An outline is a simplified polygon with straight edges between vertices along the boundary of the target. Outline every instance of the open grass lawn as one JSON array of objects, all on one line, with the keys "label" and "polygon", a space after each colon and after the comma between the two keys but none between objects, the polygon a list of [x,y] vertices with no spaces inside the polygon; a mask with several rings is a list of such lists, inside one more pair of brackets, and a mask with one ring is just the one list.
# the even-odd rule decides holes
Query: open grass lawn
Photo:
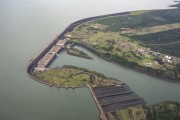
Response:
[{"label": "open grass lawn", "polygon": [[67,79],[65,85],[70,86],[79,86],[88,85],[90,82],[90,76],[86,74],[78,74],[80,75],[76,75],[71,78]]},{"label": "open grass lawn", "polygon": [[64,86],[81,86],[89,84],[90,80],[90,76],[85,73],[83,73],[83,71],[75,69],[61,68],[63,69],[57,69],[47,70],[43,72],[40,72],[36,73],[36,76],[41,79],[43,80],[50,81],[53,83]]},{"label": "open grass lawn", "polygon": [[[92,85],[99,86],[114,85],[121,84],[123,83],[119,80],[113,79],[114,78],[109,78],[105,76],[102,74],[96,72],[85,70],[87,69],[81,68],[80,68],[72,66],[63,66],[65,67],[55,69],[47,70],[40,72],[35,73],[36,77],[42,80],[44,80],[56,85],[63,86],[74,87],[81,86]],[[92,74],[96,76],[97,79],[94,80],[97,82],[93,82],[91,78],[91,76]],[[97,83],[96,85],[93,83]]]},{"label": "open grass lawn", "polygon": [[139,43],[141,42],[132,41],[131,39],[116,32],[98,32],[90,37],[82,40],[82,41],[91,45],[102,53],[106,54],[110,54],[112,57],[112,59],[116,59],[118,61],[122,61],[118,58],[123,58],[128,61],[132,62],[136,62],[136,63],[141,65],[145,62],[147,61],[152,62],[154,61],[154,57],[151,55],[141,55],[141,54],[137,52],[139,48],[146,49],[148,49],[144,47]]},{"label": "open grass lawn", "polygon": [[121,120],[131,120],[130,111],[130,109],[126,108],[128,109],[123,109],[119,111],[116,112],[118,116]]}]

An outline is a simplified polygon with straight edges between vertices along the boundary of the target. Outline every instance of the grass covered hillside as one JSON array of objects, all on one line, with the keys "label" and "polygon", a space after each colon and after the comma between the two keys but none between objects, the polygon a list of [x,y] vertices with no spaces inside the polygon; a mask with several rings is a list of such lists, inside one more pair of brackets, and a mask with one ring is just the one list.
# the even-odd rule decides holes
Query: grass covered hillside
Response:
[{"label": "grass covered hillside", "polygon": [[[76,27],[70,32],[65,35],[70,36],[70,40],[86,44],[92,47],[98,51],[100,56],[104,58],[126,66],[148,72],[148,73],[172,79],[180,80],[180,47],[180,9],[171,9],[169,10],[165,10],[143,11],[137,11],[131,12],[127,15],[119,16],[112,16],[80,24]],[[76,39],[80,37],[82,39]]]}]

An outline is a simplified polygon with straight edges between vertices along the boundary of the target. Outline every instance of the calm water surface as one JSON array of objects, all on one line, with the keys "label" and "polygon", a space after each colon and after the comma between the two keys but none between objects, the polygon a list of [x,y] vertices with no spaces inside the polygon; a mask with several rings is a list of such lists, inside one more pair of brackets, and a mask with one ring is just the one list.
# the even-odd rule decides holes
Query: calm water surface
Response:
[{"label": "calm water surface", "polygon": [[160,79],[130,70],[116,65],[112,63],[106,61],[102,59],[85,49],[80,47],[76,47],[82,50],[93,58],[93,60],[85,59],[73,56],[68,55],[65,51],[61,53],[59,57],[58,56],[50,67],[60,67],[64,65],[68,65],[79,66],[84,68],[88,68],[90,70],[97,71],[104,74],[109,77],[113,77],[118,79],[121,80],[129,85],[132,90],[145,99],[145,101],[149,104],[153,104],[164,101],[170,100],[180,102],[180,98],[178,95],[180,91],[180,84],[178,84],[166,81]]},{"label": "calm water surface", "polygon": [[[26,68],[30,59],[47,44],[68,25],[72,22],[82,18],[103,14],[119,12],[142,9],[149,9],[168,8],[166,7],[174,2],[171,0],[140,0],[134,3],[134,0],[121,0],[117,1],[107,0],[50,0],[0,0],[0,76],[0,119],[3,120],[75,120],[98,120],[99,112],[90,94],[88,89],[85,88],[73,90],[69,89],[69,90],[64,89],[50,88],[33,80],[26,75]],[[145,98],[147,102],[154,103],[165,100],[169,100],[180,101],[178,94],[180,91],[180,85],[166,82],[116,66],[100,59],[92,54],[95,62],[83,60],[75,57],[70,57],[65,54],[62,54],[62,59],[58,58],[54,63],[54,65],[70,64],[77,65],[91,69],[122,80],[126,82],[134,91]],[[81,60],[83,64],[79,64]]]}]

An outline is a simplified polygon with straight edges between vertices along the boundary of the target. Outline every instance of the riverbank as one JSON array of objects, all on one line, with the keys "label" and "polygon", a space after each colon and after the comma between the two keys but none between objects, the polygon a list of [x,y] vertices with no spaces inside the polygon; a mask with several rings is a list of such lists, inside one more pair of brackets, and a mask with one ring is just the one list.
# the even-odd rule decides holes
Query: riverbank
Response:
[{"label": "riverbank", "polygon": [[[178,57],[179,49],[177,44],[179,43],[162,47],[153,47],[151,42],[148,41],[153,41],[153,44],[158,41],[157,45],[161,45],[160,42],[165,42],[169,43],[169,39],[177,41],[178,37],[178,32],[180,29],[178,18],[179,9],[174,9],[172,10],[163,10],[132,12],[130,14],[122,16],[116,16],[99,19],[85,23],[83,23],[77,26],[70,32],[66,33],[67,36],[70,36],[69,39],[75,42],[81,43],[86,45],[93,52],[97,54],[104,59],[114,63],[119,64],[144,73],[158,77],[162,79],[167,79],[171,81],[180,81],[180,77],[179,66],[180,58]],[[73,39],[78,36],[83,38],[81,39]],[[162,19],[155,19],[156,15],[157,16]],[[174,53],[175,56],[169,55],[170,53]],[[136,23],[139,18],[141,22]],[[156,52],[150,49],[156,49]],[[149,23],[153,24],[153,26],[150,26]],[[170,20],[168,23],[166,19]],[[126,22],[128,19],[129,23]],[[172,13],[171,15],[167,13]],[[143,16],[144,18],[140,17]]]},{"label": "riverbank", "polygon": [[154,73],[153,75],[153,73],[141,68],[133,68],[129,66],[126,66],[122,64],[112,60],[112,59],[106,57],[106,55],[104,55],[98,51],[98,50],[94,48],[90,45],[87,44],[87,43],[75,41],[67,41],[71,43],[72,42],[74,42],[74,45],[79,46],[88,50],[95,54],[101,58],[107,61],[117,65],[124,68],[134,70],[134,71],[142,73],[153,77],[158,78],[162,80],[168,81],[169,82],[173,82],[179,84],[180,82],[179,80],[173,79],[170,77],[158,75]]},{"label": "riverbank", "polygon": [[56,68],[46,69],[46,70],[34,73],[34,77],[43,83],[45,83],[49,85],[50,86],[68,88],[73,88],[86,87],[87,85],[96,86],[104,86],[113,85],[122,84],[124,83],[119,80],[113,79],[114,78],[109,78],[102,74],[98,73],[94,71],[90,71],[86,69],[77,67],[71,66],[66,65],[61,68]]}]

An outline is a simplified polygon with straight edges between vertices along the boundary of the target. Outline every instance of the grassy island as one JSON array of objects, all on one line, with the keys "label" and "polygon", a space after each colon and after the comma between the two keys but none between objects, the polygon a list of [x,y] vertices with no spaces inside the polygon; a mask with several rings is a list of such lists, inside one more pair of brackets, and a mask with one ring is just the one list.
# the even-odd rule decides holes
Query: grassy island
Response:
[{"label": "grassy island", "polygon": [[102,74],[92,71],[87,70],[87,69],[75,67],[73,66],[65,66],[61,68],[59,68],[49,69],[44,71],[38,72],[35,73],[35,76],[39,79],[46,82],[51,84],[54,85],[61,87],[81,87],[89,85],[98,86],[103,86],[112,85],[121,84],[123,83],[119,80],[114,79],[106,77]]},{"label": "grassy island", "polygon": [[[179,42],[180,34],[180,9],[173,9],[169,10],[162,10],[144,11],[140,11],[130,12],[130,14],[121,16],[112,16],[99,19],[81,24],[76,27],[70,32],[65,34],[71,36],[69,41],[73,41],[86,44],[96,50],[100,56],[104,58],[117,63],[123,65],[136,69],[147,72],[147,73],[167,78],[176,80],[180,80],[180,40]],[[75,38],[82,38],[80,39],[73,39]]]}]

